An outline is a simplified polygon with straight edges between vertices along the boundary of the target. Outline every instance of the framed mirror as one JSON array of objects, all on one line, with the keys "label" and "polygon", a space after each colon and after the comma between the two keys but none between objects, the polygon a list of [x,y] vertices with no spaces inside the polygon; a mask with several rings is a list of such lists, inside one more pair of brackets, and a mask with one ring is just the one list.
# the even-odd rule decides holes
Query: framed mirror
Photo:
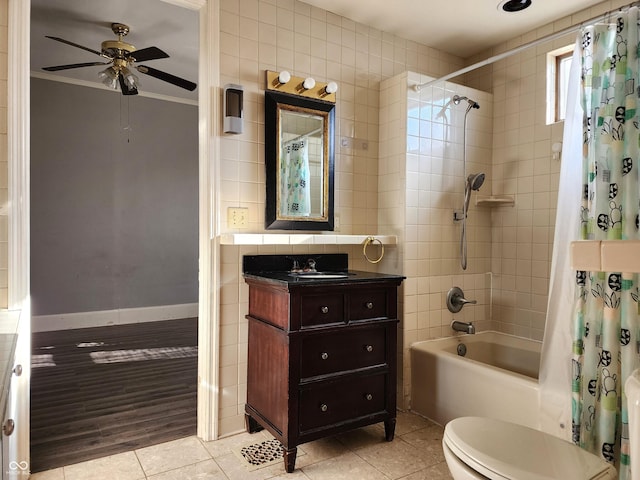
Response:
[{"label": "framed mirror", "polygon": [[267,90],[265,94],[265,140],[266,196],[265,229],[333,231],[334,227],[334,156],[335,104],[318,99]]}]

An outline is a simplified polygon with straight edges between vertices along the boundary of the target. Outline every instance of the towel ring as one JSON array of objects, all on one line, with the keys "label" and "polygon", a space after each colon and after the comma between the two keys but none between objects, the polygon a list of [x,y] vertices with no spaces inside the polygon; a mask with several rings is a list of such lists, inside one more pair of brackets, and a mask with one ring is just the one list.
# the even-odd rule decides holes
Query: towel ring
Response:
[{"label": "towel ring", "polygon": [[[369,263],[375,264],[380,262],[384,255],[384,245],[380,239],[378,239],[373,236],[368,236],[365,241],[363,245],[363,254],[366,259]],[[373,260],[368,257],[367,252],[367,247],[371,244],[377,242],[380,246],[381,250],[379,258]]]}]

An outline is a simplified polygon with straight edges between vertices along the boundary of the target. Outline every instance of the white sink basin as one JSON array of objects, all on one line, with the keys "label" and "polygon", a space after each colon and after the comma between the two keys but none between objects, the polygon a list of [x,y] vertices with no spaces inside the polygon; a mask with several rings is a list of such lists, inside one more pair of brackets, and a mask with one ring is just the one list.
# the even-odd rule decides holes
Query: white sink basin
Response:
[{"label": "white sink basin", "polygon": [[290,276],[308,279],[333,279],[348,278],[348,274],[346,273],[317,272],[303,272],[301,273],[289,273]]}]

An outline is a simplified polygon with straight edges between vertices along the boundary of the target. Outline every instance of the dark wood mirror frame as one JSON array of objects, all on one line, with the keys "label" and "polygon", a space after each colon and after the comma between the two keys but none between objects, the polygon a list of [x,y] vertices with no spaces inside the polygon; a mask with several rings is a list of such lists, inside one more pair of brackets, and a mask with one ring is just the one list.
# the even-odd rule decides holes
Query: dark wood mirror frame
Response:
[{"label": "dark wood mirror frame", "polygon": [[[334,184],[335,130],[335,104],[331,102],[267,90],[265,94],[265,151],[266,185],[265,229],[334,231]],[[278,175],[281,144],[280,123],[280,113],[282,109],[293,112],[298,111],[308,114],[316,112],[320,116],[324,118],[323,133],[323,167],[322,212],[321,216],[313,216],[300,219],[280,216],[278,185]]]}]

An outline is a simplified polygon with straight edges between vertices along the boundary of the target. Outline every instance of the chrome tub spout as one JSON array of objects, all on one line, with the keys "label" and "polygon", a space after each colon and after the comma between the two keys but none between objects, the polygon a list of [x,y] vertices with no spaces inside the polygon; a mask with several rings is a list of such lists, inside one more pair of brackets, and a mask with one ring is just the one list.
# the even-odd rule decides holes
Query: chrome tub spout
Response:
[{"label": "chrome tub spout", "polygon": [[475,334],[475,326],[470,322],[462,322],[453,320],[451,324],[451,328],[455,331],[459,332],[463,332],[469,334]]}]

